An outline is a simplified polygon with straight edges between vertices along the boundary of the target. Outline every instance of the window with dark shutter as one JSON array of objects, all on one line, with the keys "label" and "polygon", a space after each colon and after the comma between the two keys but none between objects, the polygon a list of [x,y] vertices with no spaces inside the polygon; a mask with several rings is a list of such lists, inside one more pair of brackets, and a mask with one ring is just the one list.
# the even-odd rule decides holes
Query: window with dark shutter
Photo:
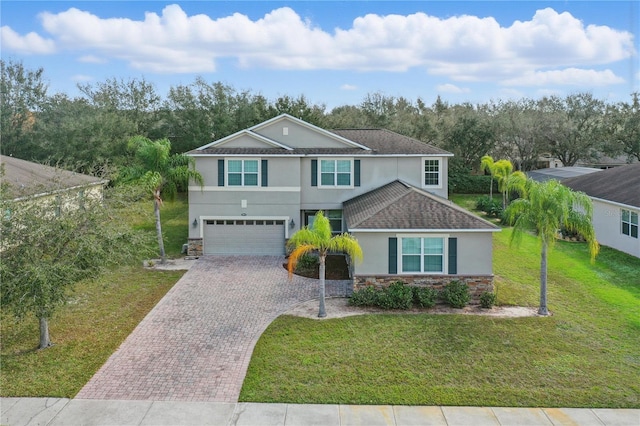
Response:
[{"label": "window with dark shutter", "polygon": [[261,161],[261,186],[263,187],[267,187],[268,185],[268,160],[264,159],[262,160]]},{"label": "window with dark shutter", "polygon": [[397,274],[397,238],[393,237],[390,237],[388,243],[388,274]]},{"label": "window with dark shutter", "polygon": [[219,159],[218,162],[218,186],[225,186],[225,163],[224,159]]},{"label": "window with dark shutter", "polygon": [[314,159],[312,160],[311,161],[311,186],[317,186],[317,173],[318,161]]},{"label": "window with dark shutter", "polygon": [[450,237],[448,247],[448,274],[457,274],[457,238],[453,237]]}]

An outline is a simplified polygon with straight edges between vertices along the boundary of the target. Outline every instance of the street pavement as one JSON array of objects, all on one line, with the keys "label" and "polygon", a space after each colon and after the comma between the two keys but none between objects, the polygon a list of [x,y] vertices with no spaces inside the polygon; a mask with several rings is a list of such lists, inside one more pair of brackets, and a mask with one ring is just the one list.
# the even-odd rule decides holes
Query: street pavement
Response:
[{"label": "street pavement", "polygon": [[428,426],[432,425],[455,426],[483,426],[487,425],[540,426],[566,425],[593,426],[640,426],[640,409],[539,408],[456,407],[420,406],[389,406],[328,405],[237,403],[165,401],[99,400],[52,398],[0,398],[0,423],[5,426],[47,425],[54,426],[114,426],[118,425],[163,426],[198,426],[202,425],[229,426],[350,426],[354,425],[373,426]]}]

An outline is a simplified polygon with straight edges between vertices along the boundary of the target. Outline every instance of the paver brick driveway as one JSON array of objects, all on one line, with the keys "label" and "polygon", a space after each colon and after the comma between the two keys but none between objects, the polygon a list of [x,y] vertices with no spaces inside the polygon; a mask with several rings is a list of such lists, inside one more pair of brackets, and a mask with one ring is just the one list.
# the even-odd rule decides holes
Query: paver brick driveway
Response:
[{"label": "paver brick driveway", "polygon": [[[298,304],[318,297],[318,281],[295,276],[290,281],[282,265],[285,259],[281,257],[233,256],[211,256],[200,258],[145,318],[75,398],[84,399],[159,400],[237,402],[239,394],[256,341],[271,322],[280,315]],[[345,282],[327,281],[327,295],[344,295]]]}]

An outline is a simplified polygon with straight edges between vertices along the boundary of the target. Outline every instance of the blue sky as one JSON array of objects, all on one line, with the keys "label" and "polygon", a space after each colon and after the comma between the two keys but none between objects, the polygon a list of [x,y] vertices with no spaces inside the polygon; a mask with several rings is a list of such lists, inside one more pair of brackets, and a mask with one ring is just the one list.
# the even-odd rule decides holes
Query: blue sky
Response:
[{"label": "blue sky", "polygon": [[312,102],[325,104],[328,109],[344,104],[359,104],[368,93],[379,93],[432,103],[438,95],[452,103],[466,102],[478,103],[500,99],[536,98],[550,94],[565,95],[586,90],[607,101],[628,101],[630,93],[640,90],[639,42],[640,8],[636,1],[447,1],[173,1],[1,1],[1,58],[21,61],[29,68],[43,67],[51,92],[64,92],[74,97],[79,94],[76,83],[96,83],[111,78],[142,78],[153,83],[163,96],[170,86],[192,83],[198,75],[210,82],[220,81],[237,89],[262,94],[271,100],[283,95],[304,95]]}]

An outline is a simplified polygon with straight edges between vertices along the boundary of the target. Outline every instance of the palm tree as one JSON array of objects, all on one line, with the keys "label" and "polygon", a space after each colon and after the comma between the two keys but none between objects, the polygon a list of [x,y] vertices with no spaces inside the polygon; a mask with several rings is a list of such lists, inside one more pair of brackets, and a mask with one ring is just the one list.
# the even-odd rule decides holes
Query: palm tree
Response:
[{"label": "palm tree", "polygon": [[540,284],[540,304],[538,312],[541,315],[548,315],[547,300],[547,254],[549,249],[553,247],[559,229],[563,227],[572,232],[577,232],[586,239],[591,257],[592,262],[599,250],[591,220],[593,208],[591,200],[587,195],[581,192],[575,192],[554,180],[539,183],[529,179],[523,197],[512,202],[506,212],[509,222],[514,225],[511,242],[519,243],[523,233],[529,231],[535,232],[541,243]]},{"label": "palm tree", "polygon": [[193,168],[194,163],[193,159],[183,154],[171,154],[171,143],[167,138],[153,141],[142,136],[134,136],[128,142],[128,149],[134,154],[134,164],[122,170],[122,181],[141,184],[152,194],[154,201],[154,210],[161,263],[166,263],[166,255],[164,247],[160,217],[160,208],[163,204],[162,195],[170,200],[174,199],[178,191],[186,189],[191,179],[203,186],[203,176]]},{"label": "palm tree", "polygon": [[492,157],[488,155],[486,155],[481,158],[481,169],[483,172],[485,171],[489,172],[491,177],[490,194],[490,198],[492,199],[493,182],[495,174],[495,165],[494,161]]},{"label": "palm tree", "polygon": [[331,226],[329,221],[320,210],[316,215],[312,227],[306,226],[295,233],[288,242],[289,247],[294,248],[289,257],[288,266],[289,276],[291,277],[298,261],[304,255],[313,252],[317,252],[319,256],[319,274],[320,286],[319,290],[320,300],[318,317],[322,318],[326,317],[325,304],[325,275],[326,257],[330,252],[347,253],[353,260],[358,261],[362,259],[362,250],[356,239],[348,233],[332,236]]}]

